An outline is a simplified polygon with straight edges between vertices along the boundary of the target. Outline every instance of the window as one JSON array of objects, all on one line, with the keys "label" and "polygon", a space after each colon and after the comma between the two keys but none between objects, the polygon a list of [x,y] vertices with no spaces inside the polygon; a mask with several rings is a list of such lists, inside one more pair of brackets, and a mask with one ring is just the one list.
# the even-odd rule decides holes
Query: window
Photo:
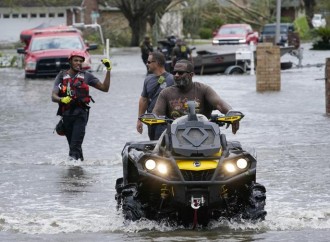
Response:
[{"label": "window", "polygon": [[49,13],[48,17],[49,15],[49,18],[54,18],[55,17],[55,13]]},{"label": "window", "polygon": [[7,19],[10,18],[10,14],[3,14],[3,18]]},{"label": "window", "polygon": [[44,13],[40,13],[39,16],[41,18],[45,18],[46,16],[46,14]]},{"label": "window", "polygon": [[21,13],[21,18],[28,18],[28,14],[24,13],[22,15]]},{"label": "window", "polygon": [[58,15],[56,16],[60,17],[64,17],[64,13],[58,13]]},{"label": "window", "polygon": [[37,14],[35,13],[31,13],[31,18],[36,18],[37,16]]},{"label": "window", "polygon": [[71,36],[67,37],[56,37],[58,38],[48,37],[34,38],[31,45],[31,51],[35,51],[49,49],[77,49],[81,50],[83,49],[83,45],[79,37],[78,36],[74,37]]},{"label": "window", "polygon": [[19,18],[19,14],[12,14],[12,18]]}]

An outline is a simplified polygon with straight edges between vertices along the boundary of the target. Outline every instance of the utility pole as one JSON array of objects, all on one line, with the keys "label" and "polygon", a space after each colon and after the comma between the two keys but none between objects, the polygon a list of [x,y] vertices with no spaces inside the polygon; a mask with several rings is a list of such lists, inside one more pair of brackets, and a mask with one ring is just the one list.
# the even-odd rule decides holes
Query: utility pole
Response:
[{"label": "utility pole", "polygon": [[275,40],[275,44],[278,44],[280,41],[280,31],[281,15],[281,0],[277,0],[277,4],[276,19],[276,27]]}]

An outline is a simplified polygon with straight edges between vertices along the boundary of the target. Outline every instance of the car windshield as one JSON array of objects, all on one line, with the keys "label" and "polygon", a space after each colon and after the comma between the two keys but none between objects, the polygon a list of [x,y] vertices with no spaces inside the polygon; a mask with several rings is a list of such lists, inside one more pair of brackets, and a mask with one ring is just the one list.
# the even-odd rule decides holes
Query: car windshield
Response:
[{"label": "car windshield", "polygon": [[65,36],[61,37],[49,37],[33,38],[31,45],[31,51],[36,51],[50,49],[79,49],[79,50],[83,49],[83,46],[81,41],[79,37],[77,36]]},{"label": "car windshield", "polygon": [[239,27],[230,27],[226,28],[222,28],[219,30],[219,34],[234,34],[232,35],[241,34],[245,34],[246,32],[247,31],[243,28]]},{"label": "car windshield", "polygon": [[321,20],[321,16],[319,15],[314,15],[313,20]]},{"label": "car windshield", "polygon": [[[270,25],[272,26],[264,26],[262,33],[267,34],[275,34],[276,30],[276,26],[274,25]],[[286,26],[280,26],[280,33],[284,34],[288,32],[287,31],[288,27]]]}]

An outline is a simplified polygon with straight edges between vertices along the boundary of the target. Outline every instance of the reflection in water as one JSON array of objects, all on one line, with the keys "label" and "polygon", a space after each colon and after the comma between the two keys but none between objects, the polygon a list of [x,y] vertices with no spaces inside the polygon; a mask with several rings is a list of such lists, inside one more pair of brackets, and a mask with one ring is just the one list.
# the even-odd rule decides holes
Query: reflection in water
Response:
[{"label": "reflection in water", "polygon": [[65,172],[60,182],[61,186],[61,190],[64,192],[70,193],[74,193],[85,192],[88,185],[88,177],[86,176],[83,168],[79,166],[70,166]]}]

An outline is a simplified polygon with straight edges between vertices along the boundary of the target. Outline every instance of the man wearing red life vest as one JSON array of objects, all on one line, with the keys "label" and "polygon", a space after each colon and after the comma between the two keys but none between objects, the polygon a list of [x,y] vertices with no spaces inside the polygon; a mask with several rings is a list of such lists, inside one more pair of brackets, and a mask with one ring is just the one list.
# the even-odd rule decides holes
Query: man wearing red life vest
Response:
[{"label": "man wearing red life vest", "polygon": [[84,159],[82,150],[82,146],[89,114],[89,102],[93,100],[89,94],[89,85],[103,92],[108,92],[110,85],[110,81],[111,61],[108,59],[102,59],[102,62],[105,66],[107,70],[106,75],[103,82],[102,82],[92,74],[82,70],[82,65],[85,60],[84,52],[80,51],[73,51],[68,58],[69,59],[70,69],[66,71],[62,71],[56,76],[51,98],[53,102],[59,103],[59,108],[57,114],[63,117],[63,121],[65,133],[69,146],[69,155],[70,159],[83,161]]}]

